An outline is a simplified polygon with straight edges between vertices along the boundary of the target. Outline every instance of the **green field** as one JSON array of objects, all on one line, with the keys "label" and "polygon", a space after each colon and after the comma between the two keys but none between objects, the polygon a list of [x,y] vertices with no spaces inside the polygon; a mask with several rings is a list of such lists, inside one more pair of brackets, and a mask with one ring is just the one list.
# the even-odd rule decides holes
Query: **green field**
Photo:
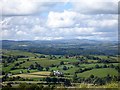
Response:
[{"label": "green field", "polygon": [[115,69],[111,68],[106,68],[102,69],[95,69],[81,73],[77,74],[79,77],[90,77],[88,76],[92,75],[100,77],[104,77],[108,75],[108,74],[114,76],[114,75],[118,75],[118,73]]},{"label": "green field", "polygon": [[41,66],[45,67],[49,66],[53,64],[59,64],[61,62],[58,60],[52,60],[46,59],[42,59],[36,58],[38,59],[30,59],[30,61],[23,64],[20,66],[25,67],[23,66],[27,67],[36,62],[40,64]]},{"label": "green field", "polygon": [[7,50],[3,50],[1,51],[5,54],[3,55],[11,55],[15,56],[19,55],[23,55],[31,57],[37,56],[35,54],[28,52],[16,50],[9,50],[11,51]]},{"label": "green field", "polygon": [[[116,62],[98,62],[100,60],[88,59],[87,60],[86,56],[81,55],[78,57],[83,57],[85,61],[81,61],[74,56],[75,57],[71,57],[67,58],[64,56],[58,55],[54,55],[55,58],[50,59],[50,57],[54,57],[51,55],[46,55],[35,53],[27,52],[16,50],[3,50],[3,56],[8,57],[3,59],[4,61],[4,62],[0,64],[0,66],[5,74],[6,75],[2,75],[1,78],[10,73],[13,74],[4,82],[8,83],[10,79],[11,82],[11,78],[13,81],[19,81],[19,79],[15,80],[14,79],[19,77],[21,78],[20,80],[26,79],[24,81],[20,81],[21,83],[29,81],[34,83],[37,81],[41,83],[48,83],[45,81],[47,77],[51,78],[56,78],[55,80],[61,78],[71,80],[70,82],[77,87],[91,87],[91,83],[83,84],[83,86],[82,85],[80,80],[84,79],[85,77],[85,80],[89,78],[92,75],[96,76],[99,78],[107,78],[105,77],[109,74],[111,76],[118,76],[118,66],[117,57],[109,56],[109,59],[108,58],[108,56],[102,55],[91,55],[94,57],[98,57],[102,60],[116,60]],[[11,62],[9,61],[10,56],[20,56],[18,55],[27,56],[27,57],[20,58],[20,57],[16,60],[14,59],[10,59],[14,61],[12,62]],[[53,71],[58,71],[64,73],[62,74],[64,75],[60,76],[53,75]],[[44,58],[40,58],[41,55],[45,56]],[[7,65],[8,66],[4,66],[5,62]],[[58,84],[60,83],[64,83],[62,82],[58,82]],[[95,67],[98,65],[100,67]],[[38,69],[41,67],[42,67],[42,69]],[[51,82],[53,83],[54,79],[53,81],[49,82],[51,83]],[[31,66],[33,67],[35,68],[31,68]],[[8,61],[10,62],[8,63],[7,63]],[[97,79],[95,78],[94,78],[95,80]],[[117,82],[115,81],[114,81],[115,83]],[[101,87],[103,86],[98,86]],[[61,87],[60,85],[59,87]],[[30,81],[31,80],[33,81]]]},{"label": "green field", "polygon": [[114,64],[112,65],[118,66],[118,63],[111,63],[107,64],[101,63],[96,63],[92,64],[80,64],[80,68],[81,67],[85,68],[84,67],[86,68],[95,67],[95,65],[99,65],[100,66]]}]

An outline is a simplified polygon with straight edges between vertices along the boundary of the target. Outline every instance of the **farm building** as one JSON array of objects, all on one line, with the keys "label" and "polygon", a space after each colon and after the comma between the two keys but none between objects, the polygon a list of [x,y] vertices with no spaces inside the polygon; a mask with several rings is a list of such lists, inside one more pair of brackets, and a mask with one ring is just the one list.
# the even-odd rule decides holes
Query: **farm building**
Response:
[{"label": "farm building", "polygon": [[63,72],[61,72],[57,70],[58,71],[53,71],[54,75],[57,76],[62,76],[63,74]]}]

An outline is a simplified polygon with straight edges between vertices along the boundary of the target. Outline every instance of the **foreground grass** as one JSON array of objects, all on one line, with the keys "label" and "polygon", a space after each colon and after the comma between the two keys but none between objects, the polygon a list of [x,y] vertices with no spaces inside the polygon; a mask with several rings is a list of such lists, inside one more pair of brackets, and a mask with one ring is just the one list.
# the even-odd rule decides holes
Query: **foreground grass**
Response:
[{"label": "foreground grass", "polygon": [[109,83],[105,85],[97,86],[92,85],[88,84],[82,84],[84,83],[80,84],[79,88],[119,88],[119,86],[117,82],[111,82],[113,83]]}]

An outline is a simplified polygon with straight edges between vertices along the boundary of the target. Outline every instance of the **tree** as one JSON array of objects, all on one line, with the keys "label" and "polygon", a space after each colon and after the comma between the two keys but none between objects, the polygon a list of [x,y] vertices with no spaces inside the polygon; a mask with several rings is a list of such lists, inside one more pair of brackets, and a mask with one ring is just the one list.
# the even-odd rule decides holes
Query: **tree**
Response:
[{"label": "tree", "polygon": [[61,60],[60,65],[64,65],[64,62],[62,61]]},{"label": "tree", "polygon": [[31,69],[34,69],[34,65],[32,63],[30,66]]},{"label": "tree", "polygon": [[66,79],[64,83],[64,86],[71,86],[71,83],[69,79]]},{"label": "tree", "polygon": [[104,66],[103,64],[103,68],[107,68],[107,67],[106,63]]},{"label": "tree", "polygon": [[5,67],[9,66],[8,65],[7,62],[3,63],[4,68]]},{"label": "tree", "polygon": [[112,64],[111,63],[109,67],[111,68],[113,68],[116,67]]},{"label": "tree", "polygon": [[51,82],[51,78],[49,77],[47,77],[46,80],[47,83]]},{"label": "tree", "polygon": [[67,70],[69,69],[65,66],[63,66],[63,70]]},{"label": "tree", "polygon": [[77,67],[79,67],[79,62],[75,62],[74,65]]},{"label": "tree", "polygon": [[51,80],[54,84],[55,83],[57,82],[57,78],[51,78]]},{"label": "tree", "polygon": [[77,74],[74,74],[73,77],[73,82],[76,82],[78,78],[77,79]]},{"label": "tree", "polygon": [[97,64],[96,63],[95,68],[99,68],[99,65]]},{"label": "tree", "polygon": [[27,69],[27,73],[30,73],[29,69],[28,71]]},{"label": "tree", "polygon": [[5,73],[6,72],[2,71],[2,75],[5,75]]},{"label": "tree", "polygon": [[58,58],[61,59],[63,57],[59,56]]},{"label": "tree", "polygon": [[43,55],[42,55],[38,58],[47,58]]},{"label": "tree", "polygon": [[110,82],[112,79],[112,77],[108,74],[106,77],[106,82]]},{"label": "tree", "polygon": [[19,63],[16,63],[15,66],[19,66]]},{"label": "tree", "polygon": [[46,67],[46,71],[50,70],[49,69],[49,67]]},{"label": "tree", "polygon": [[26,60],[29,61],[29,59]]},{"label": "tree", "polygon": [[90,78],[94,78],[94,75],[90,75]]},{"label": "tree", "polygon": [[11,69],[11,70],[15,70],[15,66],[14,65]]},{"label": "tree", "polygon": [[43,71],[43,67],[40,66],[36,68],[40,71]]},{"label": "tree", "polygon": [[104,85],[105,83],[105,81],[101,78],[97,78],[92,82],[95,84],[100,85]]}]

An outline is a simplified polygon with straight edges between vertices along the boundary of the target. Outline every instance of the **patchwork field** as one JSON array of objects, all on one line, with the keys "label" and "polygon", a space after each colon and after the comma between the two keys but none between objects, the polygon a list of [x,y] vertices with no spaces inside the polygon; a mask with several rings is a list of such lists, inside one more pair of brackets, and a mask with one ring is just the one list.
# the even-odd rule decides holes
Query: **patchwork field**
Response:
[{"label": "patchwork field", "polygon": [[105,68],[103,69],[95,69],[91,70],[81,73],[78,74],[79,77],[90,77],[88,76],[92,75],[100,77],[104,77],[108,75],[108,74],[114,76],[114,75],[118,75],[118,73],[115,69],[111,68]]},{"label": "patchwork field", "polygon": [[[87,84],[90,87],[97,84],[98,85],[105,85],[104,81],[109,82],[109,83],[113,82],[117,83],[119,68],[117,56],[113,56],[97,55],[85,56],[81,55],[77,56],[72,56],[54,55],[47,55],[35,53],[26,52],[17,50],[3,50],[3,59],[1,65],[0,63],[1,70],[3,74],[0,78],[1,78],[5,81],[3,82],[9,83],[9,81],[14,82],[20,81],[19,82],[19,83],[28,82],[34,83],[37,81],[40,83],[52,84],[57,83],[58,87],[62,87],[60,86],[61,84],[59,83],[65,84],[66,81],[69,81],[66,83],[71,83],[71,85],[78,87],[89,87],[85,85]],[[87,83],[82,86],[81,82]],[[15,85],[14,83],[13,87]],[[101,87],[103,86],[98,86]]]}]

